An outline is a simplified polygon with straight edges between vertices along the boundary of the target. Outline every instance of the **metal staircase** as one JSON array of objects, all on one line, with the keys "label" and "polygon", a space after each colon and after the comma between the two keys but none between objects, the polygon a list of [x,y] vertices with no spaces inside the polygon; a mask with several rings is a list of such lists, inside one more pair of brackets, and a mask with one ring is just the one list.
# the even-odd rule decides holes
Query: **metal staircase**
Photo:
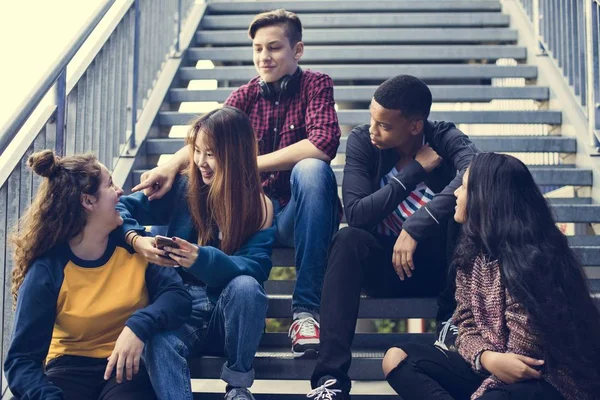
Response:
[{"label": "metal staircase", "polygon": [[[576,167],[569,156],[577,152],[576,138],[560,136],[561,110],[548,110],[549,88],[535,85],[538,67],[522,63],[527,59],[527,48],[516,46],[518,35],[509,25],[509,16],[502,13],[500,0],[448,0],[429,2],[403,0],[371,2],[347,1],[221,2],[209,3],[190,47],[157,117],[158,133],[145,141],[144,158],[139,157],[131,180],[136,183],[144,170],[154,166],[159,156],[173,153],[184,145],[181,131],[171,130],[173,126],[184,125],[199,113],[201,105],[193,102],[223,102],[233,90],[255,76],[246,29],[255,14],[264,10],[283,8],[298,13],[304,25],[305,53],[301,61],[301,67],[327,73],[334,79],[339,120],[344,135],[355,125],[369,122],[368,104],[377,85],[391,76],[403,73],[416,75],[430,84],[435,104],[430,119],[451,121],[463,128],[480,148],[486,151],[514,153],[528,163],[537,182],[546,193],[562,187],[551,199],[558,221],[570,224],[572,246],[590,271],[600,265],[600,237],[593,235],[589,224],[600,222],[600,206],[593,204],[591,197],[577,197],[578,190],[568,191],[565,187],[581,188],[592,186],[592,170]],[[309,380],[315,361],[292,359],[286,334],[266,332],[255,361],[256,377],[262,380]],[[354,343],[355,354],[350,377],[359,381],[382,380],[381,359],[386,348],[393,343],[408,341],[433,342],[432,334],[392,334],[358,333]],[[394,318],[433,318],[436,304],[434,298],[396,299],[365,299],[361,303],[359,317],[369,319]],[[294,281],[267,281],[266,288],[270,296],[268,318],[289,318]],[[223,358],[203,357],[191,361],[193,379],[218,379]],[[283,384],[281,390],[257,392],[258,399],[301,399],[306,392],[287,390]],[[277,267],[293,266],[293,250],[275,249],[273,264]],[[342,179],[346,138],[344,137],[333,165],[339,184]],[[381,383],[367,393],[353,396],[364,400],[388,396],[391,392]],[[202,399],[221,398],[223,389],[207,390],[202,386]],[[201,90],[195,89],[196,80],[215,80],[218,86]],[[540,165],[535,155],[545,154],[550,161]],[[600,293],[600,280],[592,280],[593,287]]]},{"label": "metal staircase", "polygon": [[[128,191],[144,171],[155,166],[161,157],[181,149],[186,125],[193,117],[222,103],[234,89],[256,76],[246,30],[255,13],[280,7],[298,13],[304,26],[305,51],[300,67],[325,72],[333,78],[339,118],[344,137],[332,165],[341,184],[347,135],[353,126],[369,122],[368,104],[377,85],[394,74],[415,74],[429,84],[435,98],[431,119],[455,122],[482,150],[512,153],[528,164],[538,185],[548,196],[558,220],[587,271],[594,294],[600,300],[600,236],[595,235],[600,218],[600,191],[594,179],[600,177],[600,165],[584,149],[592,140],[577,128],[560,85],[571,83],[580,106],[593,107],[595,100],[583,104],[585,81],[600,87],[600,77],[579,73],[585,61],[597,70],[598,59],[592,61],[584,47],[565,52],[566,46],[575,46],[575,13],[561,12],[547,0],[383,0],[372,2],[353,0],[319,1],[236,1],[222,0],[202,2],[150,0],[105,0],[103,5],[11,121],[0,129],[0,264],[2,268],[2,330],[0,362],[9,346],[12,321],[9,279],[12,265],[7,236],[35,194],[39,180],[26,167],[27,155],[44,148],[55,148],[61,155],[93,150],[113,172],[114,180]],[[286,333],[266,332],[255,361],[257,381],[253,390],[258,400],[304,399],[315,360],[292,360]],[[350,373],[354,380],[353,399],[391,398],[394,394],[383,380],[381,361],[384,351],[394,343],[406,341],[430,343],[435,339],[431,333],[377,333],[358,330],[353,346],[355,354]],[[394,299],[362,298],[359,319],[434,318],[436,303],[434,298]],[[224,359],[217,357],[203,357],[190,360],[194,389],[199,399],[222,399],[224,384],[218,380]],[[523,46],[523,39],[537,39],[539,31],[546,39],[551,57],[567,67],[566,78],[541,79],[541,60],[532,60],[531,46]],[[291,296],[294,280],[269,280],[265,285],[270,297],[268,318],[291,319]],[[81,65],[71,67],[72,58],[101,19],[109,20]],[[274,270],[294,266],[293,249],[274,249]],[[540,26],[529,37],[514,21],[515,6]],[[56,90],[56,104],[39,103],[46,94]],[[582,118],[600,129],[600,113],[594,125],[590,113]],[[9,398],[5,379],[0,393]],[[550,24],[569,28],[552,32]],[[585,0],[594,5],[600,10],[600,0]],[[540,25],[540,9],[548,13]],[[569,5],[580,14],[583,9]],[[72,76],[67,78],[67,63]],[[596,24],[589,32],[600,30]],[[107,17],[109,8],[116,12]],[[538,79],[549,86],[538,85]]]}]

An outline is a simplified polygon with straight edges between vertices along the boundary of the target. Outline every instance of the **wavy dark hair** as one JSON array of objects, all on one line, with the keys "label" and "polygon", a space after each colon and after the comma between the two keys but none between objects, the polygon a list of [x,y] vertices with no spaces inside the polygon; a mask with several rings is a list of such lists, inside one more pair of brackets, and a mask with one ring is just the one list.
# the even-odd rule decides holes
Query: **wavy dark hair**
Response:
[{"label": "wavy dark hair", "polygon": [[549,205],[537,186],[528,168],[519,160],[511,156],[492,153],[483,153],[475,156],[470,166],[467,187],[466,221],[463,227],[463,233],[456,251],[455,264],[456,268],[469,268],[478,254],[498,260],[503,282],[513,298],[524,306],[530,320],[538,333],[544,353],[545,365],[549,368],[568,368],[577,382],[590,393],[600,393],[600,342],[597,337],[600,332],[600,313],[591,296],[586,277],[580,262],[569,246],[567,238],[557,227]]},{"label": "wavy dark hair", "polygon": [[12,272],[12,283],[13,307],[16,307],[18,292],[32,262],[57,245],[62,243],[66,243],[81,233],[86,225],[87,214],[81,203],[81,194],[87,194],[96,195],[102,181],[102,168],[96,157],[92,154],[81,154],[61,158],[51,150],[45,150],[32,154],[28,159],[28,166],[38,175],[44,177],[31,204],[15,228],[12,237],[12,241],[14,248],[14,268]]}]

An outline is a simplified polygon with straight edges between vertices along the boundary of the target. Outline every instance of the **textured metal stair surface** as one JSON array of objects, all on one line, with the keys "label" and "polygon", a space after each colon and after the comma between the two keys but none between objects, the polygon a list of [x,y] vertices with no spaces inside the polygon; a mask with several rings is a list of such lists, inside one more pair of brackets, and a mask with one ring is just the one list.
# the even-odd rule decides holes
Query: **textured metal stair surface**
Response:
[{"label": "textured metal stair surface", "polygon": [[[476,146],[483,151],[504,152],[551,152],[572,153],[576,152],[576,139],[557,136],[536,137],[518,136],[469,136]],[[184,146],[185,143],[183,138],[158,138],[158,139],[147,139],[147,151],[149,155],[166,154],[173,154]],[[340,143],[338,150],[338,154],[344,154],[346,150],[347,137],[342,137]]]},{"label": "textured metal stair surface", "polygon": [[[473,35],[473,30],[469,28],[365,28],[361,29],[308,29],[303,32],[302,41],[308,46],[327,44],[382,44],[386,43],[405,44],[411,43],[418,44],[447,43],[451,44],[466,43],[515,43],[518,37],[517,32],[506,28],[482,28],[477,30],[477,35]],[[228,31],[200,31],[196,33],[196,45],[231,46],[247,46],[250,42],[247,30],[232,30]]]},{"label": "textured metal stair surface", "polygon": [[[359,314],[359,318],[435,318],[437,310],[437,298],[429,297],[399,298],[375,298],[363,297],[360,303]],[[269,295],[269,307],[267,313],[267,318],[291,318],[291,295]]]},{"label": "textured metal stair surface", "polygon": [[[549,88],[537,86],[511,87],[495,87],[479,85],[430,85],[434,102],[487,102],[500,99],[531,99],[540,101],[549,99]],[[236,88],[220,88],[211,90],[170,89],[169,98],[171,102],[225,101]],[[367,86],[334,86],[334,97],[336,102],[370,102],[377,87],[371,85]]]},{"label": "textured metal stair surface", "polygon": [[[306,392],[304,393],[283,394],[277,393],[253,393],[256,400],[307,400]],[[352,394],[352,400],[392,399],[396,399],[398,395],[390,394],[372,393],[374,394]],[[209,393],[201,392],[203,393],[194,393],[194,399],[199,400],[222,400],[225,392]]]},{"label": "textured metal stair surface", "polygon": [[[508,27],[510,20],[509,16],[493,12],[466,12],[462,13],[440,12],[419,12],[409,13],[395,12],[391,13],[353,13],[331,14],[300,14],[304,28],[349,28],[372,27],[495,27]],[[254,15],[214,16],[209,15],[202,18],[201,28],[218,30],[233,29],[247,29]]]},{"label": "textured metal stair surface", "polygon": [[[478,81],[483,79],[500,78],[518,78],[533,79],[537,77],[537,67],[532,65],[503,66],[497,65],[491,65],[423,64],[419,63],[411,64],[384,64],[375,66],[370,64],[361,63],[350,65],[312,64],[303,62],[301,65],[303,69],[310,69],[330,75],[334,82],[348,80],[377,81],[377,85],[390,77],[400,74],[407,74],[416,76],[428,83],[435,82],[445,82],[453,80],[468,81]],[[245,83],[256,76],[256,69],[252,66],[218,66],[212,69],[198,69],[194,67],[184,67],[179,69],[179,76],[182,80],[205,79],[215,79],[220,81],[241,82]]]},{"label": "textured metal stair surface", "polygon": [[[286,347],[275,351],[259,351],[254,360],[254,366],[257,376],[261,379],[292,379],[309,379],[313,371],[316,360],[293,359],[290,348]],[[381,370],[381,363],[385,349],[378,351],[353,351],[353,359],[349,374],[353,379],[364,380],[383,380],[383,374]],[[223,357],[212,357],[208,356],[190,359],[189,364],[192,378],[203,378],[214,379],[220,377],[223,364],[225,360]]]},{"label": "textured metal stair surface", "polygon": [[501,6],[499,0],[447,0],[435,2],[426,2],[414,0],[393,1],[389,0],[375,2],[353,1],[314,1],[262,1],[227,3],[213,3],[208,5],[208,14],[248,14],[253,15],[268,10],[281,8],[298,13],[308,13],[321,12],[328,13],[333,10],[337,13],[385,11],[387,12],[398,11],[408,12],[427,11],[439,12],[444,11],[501,11]]},{"label": "textured metal stair surface", "polygon": [[[347,62],[368,62],[389,61],[404,62],[427,61],[468,61],[474,59],[496,60],[502,58],[511,58],[524,61],[527,55],[526,48],[512,45],[482,45],[478,46],[468,45],[425,45],[421,46],[401,45],[382,45],[360,46],[351,45],[343,46],[336,45],[332,46],[315,45],[306,48],[302,57],[303,62],[324,62],[328,61]],[[225,62],[233,62],[252,63],[248,53],[248,45],[243,47],[191,48],[186,52],[186,57],[190,60],[207,60]]]},{"label": "textured metal stair surface", "polygon": [[[588,169],[572,168],[565,168],[558,166],[529,168],[537,184],[543,186],[561,186],[565,185],[584,186],[592,186],[592,171]],[[335,166],[333,168],[338,184],[341,184],[343,177],[343,171],[341,167]]]},{"label": "textured metal stair surface", "polygon": [[[257,400],[307,400],[307,394],[311,389],[309,380],[263,380],[257,377],[251,389],[253,394]],[[352,384],[352,399],[371,400],[375,398],[396,399],[397,395],[389,385],[384,381],[355,381]],[[222,400],[225,392],[226,384],[219,380],[212,380],[197,381],[193,382],[193,388],[198,392],[194,398],[204,400],[208,400],[215,399]]]},{"label": "textured metal stair surface", "polygon": [[[595,266],[600,266],[600,236],[592,235],[587,236],[569,236],[568,238],[571,246],[580,259],[583,265],[597,267]],[[294,250],[286,248],[275,248],[273,252],[272,260],[275,267],[290,267],[295,265],[294,258]]]},{"label": "textured metal stair surface", "polygon": [[[563,186],[567,185],[580,186],[592,186],[592,171],[588,169],[574,168],[558,166],[544,167],[529,168],[537,184],[541,186]],[[341,185],[343,178],[343,171],[341,166],[334,166],[334,171],[338,185]],[[140,176],[147,170],[133,170],[132,177],[134,183],[140,182]]]},{"label": "textured metal stair surface", "polygon": [[[546,124],[557,125],[561,123],[561,111],[538,110],[536,111],[432,111],[429,117],[433,120],[450,121],[456,123],[481,124]],[[164,111],[159,113],[159,122],[162,126],[185,125],[201,114],[197,113],[193,113],[169,111]],[[338,110],[338,116],[339,124],[353,126],[366,123],[370,120],[369,110]]]},{"label": "textured metal stair surface", "polygon": [[[420,333],[414,334],[402,333],[356,333],[353,342],[353,348],[358,349],[375,349],[380,351],[386,349],[395,344],[407,342],[416,343],[433,343],[435,340],[435,335],[432,333]],[[290,339],[287,333],[265,333],[261,340],[260,346],[262,349],[273,348],[285,348],[290,346]]]}]

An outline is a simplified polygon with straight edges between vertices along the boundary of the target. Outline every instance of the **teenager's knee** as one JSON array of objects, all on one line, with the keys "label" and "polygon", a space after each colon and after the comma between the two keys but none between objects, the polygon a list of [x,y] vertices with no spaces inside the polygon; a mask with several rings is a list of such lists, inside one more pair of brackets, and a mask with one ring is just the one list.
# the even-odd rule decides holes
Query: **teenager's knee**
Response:
[{"label": "teenager's knee", "polygon": [[317,191],[322,191],[326,189],[329,183],[335,183],[335,176],[329,164],[321,160],[313,158],[308,158],[300,161],[293,167],[291,175],[292,187],[297,187],[302,190],[309,190],[313,189]]},{"label": "teenager's knee", "polygon": [[228,297],[231,299],[240,299],[245,302],[267,302],[267,297],[263,288],[255,278],[247,275],[240,275],[231,280],[226,288]]},{"label": "teenager's knee", "polygon": [[161,332],[151,336],[147,341],[144,351],[144,357],[147,361],[154,360],[165,360],[174,358],[186,358],[188,354],[188,349],[185,344],[174,331],[169,331],[167,332]]},{"label": "teenager's knee", "polygon": [[350,249],[354,248],[360,244],[365,243],[368,238],[370,234],[362,229],[351,227],[344,227],[337,232],[334,236],[332,240],[332,247],[334,246],[339,247],[345,249]]},{"label": "teenager's knee", "polygon": [[383,372],[386,378],[392,370],[396,368],[402,362],[407,358],[407,354],[401,348],[391,347],[386,353],[382,362],[382,366]]}]

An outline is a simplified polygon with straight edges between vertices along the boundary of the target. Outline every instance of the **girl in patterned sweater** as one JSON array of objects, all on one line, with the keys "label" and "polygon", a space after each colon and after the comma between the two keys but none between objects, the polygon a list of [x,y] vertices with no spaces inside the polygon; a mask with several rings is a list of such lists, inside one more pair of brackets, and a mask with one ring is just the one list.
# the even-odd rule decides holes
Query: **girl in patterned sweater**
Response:
[{"label": "girl in patterned sweater", "polygon": [[491,153],[476,155],[464,178],[462,186],[454,193],[457,199],[455,220],[463,225],[463,236],[455,254],[457,308],[452,319],[458,327],[457,353],[431,345],[405,344],[391,348],[384,358],[383,369],[389,383],[405,400],[418,399],[570,399],[600,399],[600,344],[596,339],[600,331],[600,314],[591,297],[583,269],[568,245],[567,239],[557,228],[550,209],[525,165],[514,157]]}]

